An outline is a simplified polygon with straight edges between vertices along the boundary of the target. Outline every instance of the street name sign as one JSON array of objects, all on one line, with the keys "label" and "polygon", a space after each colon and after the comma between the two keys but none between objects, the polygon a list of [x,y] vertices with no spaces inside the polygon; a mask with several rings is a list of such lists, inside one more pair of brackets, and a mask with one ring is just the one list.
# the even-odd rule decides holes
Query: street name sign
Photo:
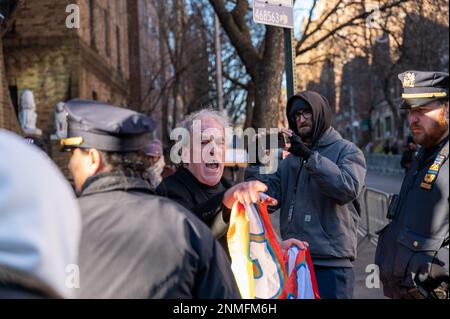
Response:
[{"label": "street name sign", "polygon": [[288,28],[294,28],[293,17],[293,0],[253,0],[253,19],[255,23],[265,24],[279,27]]}]

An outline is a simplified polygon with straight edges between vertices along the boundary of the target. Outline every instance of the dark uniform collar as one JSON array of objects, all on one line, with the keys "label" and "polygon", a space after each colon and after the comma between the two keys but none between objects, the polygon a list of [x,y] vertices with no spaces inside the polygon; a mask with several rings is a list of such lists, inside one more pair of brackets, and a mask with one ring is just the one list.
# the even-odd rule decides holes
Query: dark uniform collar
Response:
[{"label": "dark uniform collar", "polygon": [[121,190],[124,191],[136,191],[145,192],[153,194],[152,188],[148,182],[141,177],[136,175],[125,175],[121,172],[111,172],[107,173],[100,173],[88,178],[83,185],[80,197],[93,194],[105,192]]},{"label": "dark uniform collar", "polygon": [[438,144],[432,147],[427,149],[423,148],[417,153],[417,158],[420,164],[421,163],[427,163],[433,160],[436,156],[449,140],[449,136],[447,133],[447,136]]}]

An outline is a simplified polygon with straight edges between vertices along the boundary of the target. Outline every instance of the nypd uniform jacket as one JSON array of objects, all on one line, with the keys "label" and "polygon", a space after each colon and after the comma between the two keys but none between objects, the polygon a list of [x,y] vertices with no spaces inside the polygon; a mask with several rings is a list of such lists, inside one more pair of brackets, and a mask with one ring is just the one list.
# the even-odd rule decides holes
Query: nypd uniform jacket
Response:
[{"label": "nypd uniform jacket", "polygon": [[[421,148],[413,160],[412,165],[405,178],[398,198],[391,203],[390,212],[392,220],[386,227],[379,232],[379,237],[375,260],[376,264],[380,267],[380,275],[383,285],[385,295],[392,298],[408,298],[407,290],[417,287],[416,277],[423,267],[427,268],[433,263],[443,267],[448,275],[449,263],[448,248],[444,248],[449,235],[449,172],[448,149],[448,135],[440,144],[430,149]],[[417,77],[422,76],[424,80],[430,75],[417,72]],[[433,73],[429,77],[434,78]],[[427,103],[426,99],[421,103]],[[416,93],[413,97],[420,95]]]},{"label": "nypd uniform jacket", "polygon": [[449,187],[448,183],[449,165],[447,159],[440,168],[437,178],[428,189],[424,180],[430,169],[441,152],[448,155],[448,137],[434,152],[426,155],[423,148],[413,162],[412,166],[404,180],[398,200],[398,205],[395,210],[393,221],[380,231],[376,256],[376,262],[380,268],[380,273],[385,295],[392,298],[401,297],[402,292],[406,289],[415,287],[414,278],[420,267],[432,262],[442,265],[448,271],[449,263],[448,248],[442,247],[444,240],[449,236]]},{"label": "nypd uniform jacket", "polygon": [[111,174],[93,176],[85,184],[79,201],[82,214],[83,229],[79,255],[80,273],[80,298],[240,298],[227,256],[205,224],[181,206],[167,199],[151,194],[150,185],[142,179]]}]

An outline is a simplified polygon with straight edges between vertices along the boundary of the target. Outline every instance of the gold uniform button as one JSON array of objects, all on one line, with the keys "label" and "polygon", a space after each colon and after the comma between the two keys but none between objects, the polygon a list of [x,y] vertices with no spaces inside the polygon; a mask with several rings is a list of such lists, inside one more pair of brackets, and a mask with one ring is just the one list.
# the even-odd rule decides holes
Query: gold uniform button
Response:
[{"label": "gold uniform button", "polygon": [[418,247],[419,246],[419,242],[418,241],[414,241],[413,244],[414,247]]}]

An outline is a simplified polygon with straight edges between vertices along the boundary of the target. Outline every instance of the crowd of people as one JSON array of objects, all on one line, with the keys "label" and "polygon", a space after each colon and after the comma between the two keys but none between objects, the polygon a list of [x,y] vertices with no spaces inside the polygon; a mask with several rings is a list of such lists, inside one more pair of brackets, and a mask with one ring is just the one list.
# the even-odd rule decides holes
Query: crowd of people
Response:
[{"label": "crowd of people", "polygon": [[[192,160],[199,151],[201,161],[184,161],[176,167],[165,163],[162,143],[149,137],[154,127],[147,115],[111,105],[87,100],[71,100],[64,104],[68,125],[67,136],[61,140],[62,150],[72,153],[68,165],[74,183],[72,187],[44,152],[10,132],[0,131],[0,298],[204,298],[233,299],[241,297],[231,269],[226,237],[232,207],[237,202],[252,204],[260,202],[263,192],[271,212],[280,209],[281,246],[285,248],[287,242],[308,242],[320,296],[325,299],[352,299],[355,284],[354,263],[357,257],[357,232],[365,186],[366,164],[363,152],[353,143],[343,138],[332,126],[333,114],[326,98],[318,92],[304,90],[288,99],[286,110],[289,126],[279,131],[290,139],[282,153],[278,169],[273,174],[255,174],[250,165],[243,181],[234,185],[223,176],[226,150],[225,131],[230,125],[221,113],[207,108],[186,116],[180,126],[192,135],[195,121],[200,122],[200,149],[193,145],[194,137],[180,150]],[[413,138],[410,142],[410,154],[402,159],[408,171],[402,190],[390,207],[391,222],[381,233],[375,262],[379,265],[386,295],[395,298],[419,298],[436,294],[448,278],[448,253],[444,249],[448,241],[448,73],[409,71],[400,75],[404,90],[402,107],[408,109]],[[78,268],[78,284],[67,285],[67,266]],[[415,143],[422,146],[417,157]],[[220,133],[214,136],[208,134],[212,130]]]},{"label": "crowd of people", "polygon": [[401,143],[403,142],[395,139],[387,139],[383,142],[377,143],[370,142],[366,144],[364,148],[364,152],[367,154],[372,153],[378,154],[393,155],[398,155],[403,151],[401,150],[406,150],[408,147],[409,141],[411,137],[409,136],[406,143]]}]

